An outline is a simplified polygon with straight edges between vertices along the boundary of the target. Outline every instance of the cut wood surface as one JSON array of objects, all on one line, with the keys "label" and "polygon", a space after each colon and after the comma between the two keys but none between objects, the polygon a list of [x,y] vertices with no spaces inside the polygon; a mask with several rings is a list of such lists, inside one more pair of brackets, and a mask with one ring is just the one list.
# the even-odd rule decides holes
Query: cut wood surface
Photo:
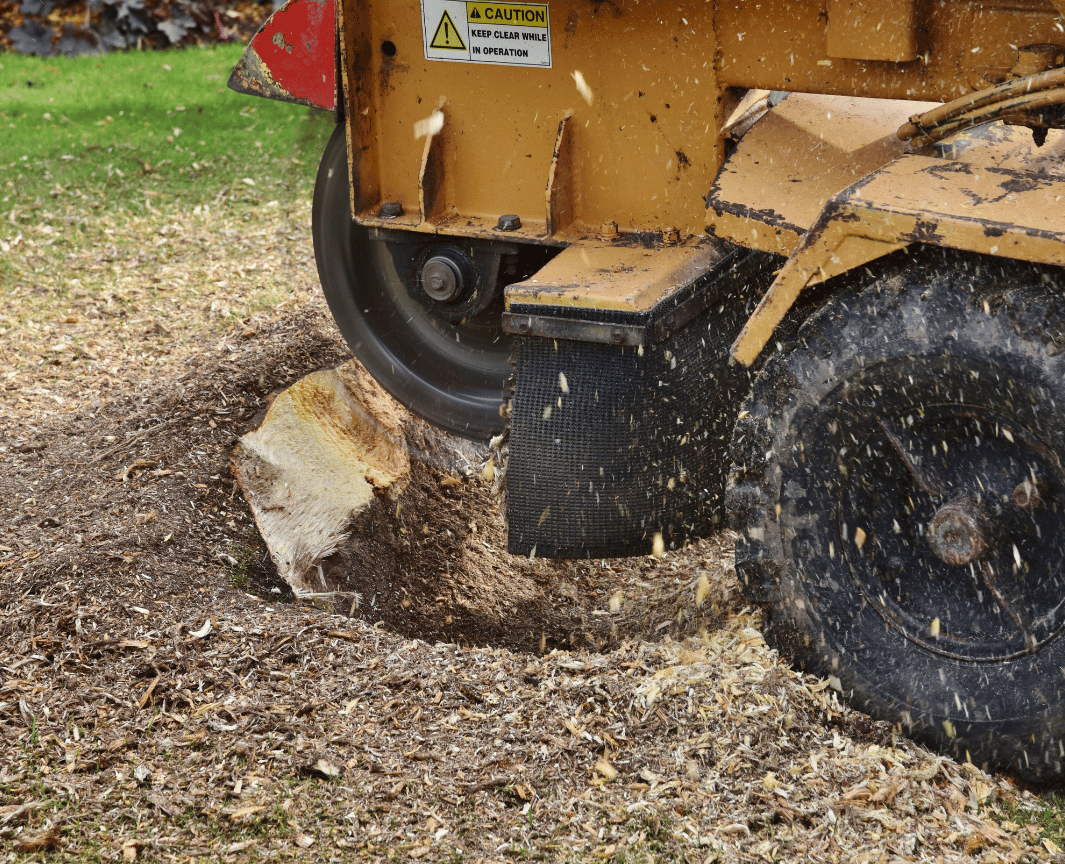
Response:
[{"label": "cut wood surface", "polygon": [[400,407],[390,400],[354,360],[336,369],[315,371],[283,391],[271,403],[260,426],[242,436],[233,454],[233,471],[281,577],[298,591],[327,590],[325,579],[314,574],[323,559],[335,553],[349,522],[384,493],[398,502],[409,478],[410,466]]}]

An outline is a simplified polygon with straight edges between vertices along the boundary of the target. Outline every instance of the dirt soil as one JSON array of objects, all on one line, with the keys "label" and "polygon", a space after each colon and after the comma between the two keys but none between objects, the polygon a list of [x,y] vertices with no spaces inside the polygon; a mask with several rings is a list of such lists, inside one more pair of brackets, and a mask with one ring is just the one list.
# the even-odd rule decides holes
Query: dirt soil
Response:
[{"label": "dirt soil", "polygon": [[[361,529],[364,544],[331,565],[361,602],[298,601],[276,576],[228,470],[231,449],[276,392],[303,375],[348,358],[316,290],[307,203],[248,214],[221,201],[214,213],[163,213],[102,223],[77,210],[34,213],[0,233],[10,249],[0,287],[0,545],[0,834],[9,859],[132,860],[717,861],[1061,861],[1055,836],[1036,822],[1045,802],[1008,780],[934,754],[841,705],[829,684],[791,671],[761,640],[758,615],[738,598],[727,532],[661,558],[558,563],[508,556],[493,490],[473,462],[467,472],[426,463],[417,468],[421,504],[399,514],[382,508]],[[517,584],[533,584],[550,596],[552,608],[521,606]],[[507,605],[514,607],[491,621],[468,611]],[[442,577],[470,596],[438,593]]]}]

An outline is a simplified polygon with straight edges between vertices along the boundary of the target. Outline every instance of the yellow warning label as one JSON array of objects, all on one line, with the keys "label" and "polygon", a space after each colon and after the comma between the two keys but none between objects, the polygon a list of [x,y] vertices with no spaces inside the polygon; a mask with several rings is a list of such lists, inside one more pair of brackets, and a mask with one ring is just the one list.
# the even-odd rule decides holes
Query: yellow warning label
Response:
[{"label": "yellow warning label", "polygon": [[548,28],[548,4],[525,4],[486,2],[467,2],[467,17],[470,24],[485,24],[505,26],[516,26]]},{"label": "yellow warning label", "polygon": [[436,29],[429,47],[435,49],[455,50],[465,52],[467,48],[448,12],[445,10]]}]

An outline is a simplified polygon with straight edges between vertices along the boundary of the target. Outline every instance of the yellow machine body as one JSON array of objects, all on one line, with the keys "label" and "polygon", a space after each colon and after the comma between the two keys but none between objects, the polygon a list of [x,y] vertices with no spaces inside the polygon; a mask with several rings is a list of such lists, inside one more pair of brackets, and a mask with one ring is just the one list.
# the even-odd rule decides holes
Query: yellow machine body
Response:
[{"label": "yellow machine body", "polygon": [[342,37],[355,195],[353,210],[359,222],[376,225],[381,204],[399,201],[404,215],[388,220],[387,227],[475,235],[492,234],[500,214],[517,214],[522,221],[514,240],[561,245],[594,234],[611,221],[623,232],[654,231],[671,224],[687,235],[703,232],[702,200],[721,161],[712,5],[702,4],[687,12],[634,3],[626,7],[586,2],[549,3],[550,69],[425,59],[422,7],[416,0],[400,0],[391,4],[343,4]]},{"label": "yellow machine body", "polygon": [[[542,279],[515,288],[523,304],[558,305],[561,286],[589,286],[563,292],[572,304],[624,308],[634,291],[669,290],[679,246],[699,259],[706,234],[793,257],[735,347],[736,358],[751,363],[802,288],[914,241],[913,221],[921,221],[921,243],[940,242],[990,254],[1059,263],[1052,240],[1028,243],[1034,224],[1057,218],[1056,185],[1027,193],[1009,243],[979,243],[965,232],[928,230],[929,219],[1001,218],[1010,214],[984,212],[967,194],[967,176],[940,170],[929,187],[930,154],[905,162],[912,148],[894,133],[911,116],[939,102],[965,96],[1055,62],[1053,42],[1065,42],[1061,12],[1048,2],[875,3],[870,0],[786,0],[677,5],[571,0],[546,4],[482,4],[484,11],[504,12],[523,5],[547,16],[540,35],[549,41],[549,67],[477,62],[462,51],[473,23],[453,9],[478,10],[478,4],[346,0],[338,5],[341,69],[351,157],[352,211],[361,225],[453,236],[497,238],[500,216],[517,215],[521,227],[507,233],[508,240],[552,246],[655,245],[662,249],[661,271],[634,287],[626,253],[618,252],[618,291],[604,290],[602,255],[569,256]],[[980,152],[1007,171],[1043,171],[1051,160],[1018,153],[1015,137],[984,137]],[[739,134],[728,122],[744,96],[757,89],[800,93],[769,109]],[[891,186],[891,200],[866,203],[854,221],[856,201],[836,195],[902,157],[867,193]],[[447,22],[459,25],[454,60],[426,58],[437,30]],[[914,213],[908,228],[887,211]],[[927,195],[933,189],[945,196],[940,208]],[[970,201],[964,214],[947,199]],[[733,134],[740,140],[726,160]]]}]

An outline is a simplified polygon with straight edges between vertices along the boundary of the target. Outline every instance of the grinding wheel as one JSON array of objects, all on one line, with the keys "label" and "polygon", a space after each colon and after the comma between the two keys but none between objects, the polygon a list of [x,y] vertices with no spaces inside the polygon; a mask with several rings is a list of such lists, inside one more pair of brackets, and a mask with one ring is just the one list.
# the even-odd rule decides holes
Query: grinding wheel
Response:
[{"label": "grinding wheel", "polygon": [[[374,232],[352,222],[345,128],[340,123],[328,143],[317,175],[312,208],[312,228],[317,269],[329,308],[349,347],[371,374],[395,399],[430,423],[466,438],[485,439],[501,431],[506,423],[500,413],[505,381],[510,373],[510,341],[501,328],[502,296],[494,296],[490,306],[457,321],[420,292],[418,274],[435,247],[453,255],[454,250],[440,246],[440,238],[409,232]],[[500,253],[492,248],[487,254],[498,271]],[[476,256],[476,247],[464,250]]]}]

